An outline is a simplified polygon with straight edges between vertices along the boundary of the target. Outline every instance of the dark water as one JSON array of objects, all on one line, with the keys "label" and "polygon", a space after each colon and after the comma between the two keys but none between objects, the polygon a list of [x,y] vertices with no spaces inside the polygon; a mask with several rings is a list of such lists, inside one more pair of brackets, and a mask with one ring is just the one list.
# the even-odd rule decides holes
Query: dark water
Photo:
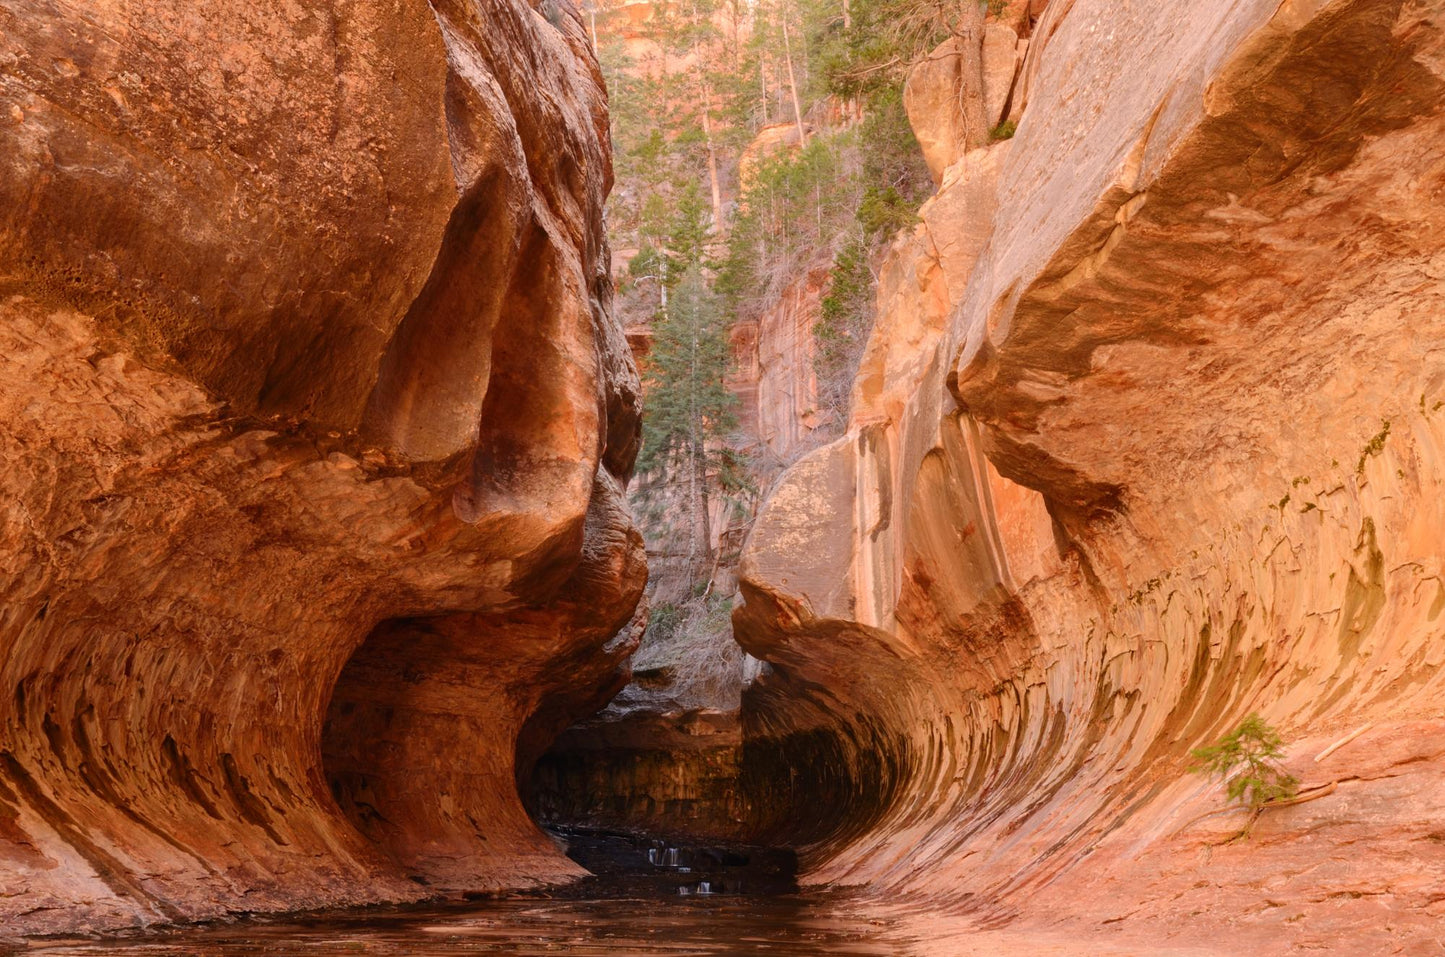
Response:
[{"label": "dark water", "polygon": [[330,917],[298,921],[260,921],[132,939],[37,943],[24,953],[50,955],[188,955],[450,955],[463,954],[572,955],[576,957],[631,955],[894,955],[904,951],[879,937],[883,927],[861,916],[840,912],[829,901],[791,895],[776,897],[718,897],[669,900],[622,898],[583,900],[511,900],[357,917]]},{"label": "dark water", "polygon": [[753,848],[676,848],[655,842],[571,834],[569,854],[598,876],[555,898],[523,897],[425,907],[264,919],[100,940],[54,940],[33,942],[26,954],[137,957],[144,955],[426,955],[481,954],[542,955],[669,955],[892,955],[908,952],[888,933],[890,922],[839,896],[799,894],[793,886],[792,856]]}]

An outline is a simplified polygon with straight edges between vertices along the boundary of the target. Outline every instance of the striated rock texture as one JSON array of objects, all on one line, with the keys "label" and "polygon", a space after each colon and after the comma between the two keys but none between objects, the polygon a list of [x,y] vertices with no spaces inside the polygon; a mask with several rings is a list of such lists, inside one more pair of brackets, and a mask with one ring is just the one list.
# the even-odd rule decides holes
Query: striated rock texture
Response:
[{"label": "striated rock texture", "polygon": [[635,688],[626,691],[602,712],[564,731],[536,764],[527,791],[534,812],[540,820],[604,831],[633,833],[686,842],[739,842],[753,838],[757,834],[755,799],[743,785],[743,740],[736,709],[659,710],[650,700],[631,710],[620,699],[637,696]]},{"label": "striated rock texture", "polygon": [[[1427,952],[1445,913],[1445,817],[1437,798],[1445,771],[1445,616],[1445,346],[1445,51],[1439,2],[1356,0],[1171,4],[1078,0],[1048,6],[1027,52],[1028,103],[1014,139],[956,160],[914,234],[899,241],[880,283],[880,321],[858,379],[850,434],[796,464],[761,514],[744,559],[738,639],[774,669],[745,699],[745,734],[794,754],[824,734],[851,765],[853,805],[807,848],[812,878],[972,902],[991,922],[1016,917],[1081,932],[1218,954],[1329,946],[1346,953]],[[1219,784],[1186,773],[1188,749],[1212,741],[1257,709],[1291,741],[1289,767],[1308,785],[1339,782],[1332,794],[1263,815],[1248,842],[1212,846],[1244,823],[1240,813],[1195,819],[1224,803]]]},{"label": "striated rock texture", "polygon": [[754,319],[737,323],[732,330],[733,365],[727,385],[738,397],[741,432],[750,438],[757,469],[763,471],[796,460],[803,452],[822,441],[813,434],[833,423],[836,429],[843,417],[819,392],[814,328],[818,321],[820,302],[827,288],[828,266],[809,269],[785,288],[779,300]]},{"label": "striated rock texture", "polygon": [[391,900],[560,879],[578,872],[524,815],[514,784],[554,734],[615,693],[636,635],[627,626],[646,579],[642,546],[621,496],[638,441],[637,376],[612,308],[601,207],[610,179],[603,87],[577,10],[549,2],[546,16],[519,0],[333,1],[301,5],[169,0],[0,0],[0,592],[0,935],[115,927],[247,911]]}]

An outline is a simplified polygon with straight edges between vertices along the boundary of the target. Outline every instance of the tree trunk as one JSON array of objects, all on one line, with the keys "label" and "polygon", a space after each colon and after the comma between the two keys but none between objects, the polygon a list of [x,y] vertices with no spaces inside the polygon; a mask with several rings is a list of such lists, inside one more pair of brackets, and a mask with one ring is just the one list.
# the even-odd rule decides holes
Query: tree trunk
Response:
[{"label": "tree trunk", "polygon": [[764,126],[768,125],[770,119],[769,100],[766,78],[765,62],[764,57],[760,55],[758,60],[759,64],[759,75],[762,113],[761,122]]},{"label": "tree trunk", "polygon": [[787,15],[785,10],[782,17],[782,31],[785,47],[785,58],[790,91],[800,146],[806,146],[806,134],[802,120],[792,58]]},{"label": "tree trunk", "polygon": [[698,346],[698,330],[695,325],[691,330],[690,351],[691,392],[689,416],[692,435],[688,439],[689,507],[692,513],[689,555],[689,575],[695,582],[711,557],[710,518],[708,512],[706,486],[706,431],[702,413],[697,404],[697,395],[701,387],[702,371],[699,367]]},{"label": "tree trunk", "polygon": [[711,564],[712,548],[707,488],[706,465],[706,456],[704,448],[694,459],[694,469],[695,503],[696,507],[695,520],[701,546],[697,564],[694,571],[694,579],[705,568]]},{"label": "tree trunk", "polygon": [[722,202],[717,159],[711,130],[710,113],[711,89],[705,82],[702,87],[703,100],[702,111],[702,126],[704,131],[713,213],[713,230],[719,235],[723,227]]},{"label": "tree trunk", "polygon": [[974,0],[965,0],[961,7],[955,40],[960,52],[959,61],[960,77],[958,99],[959,112],[962,123],[962,144],[965,151],[987,144],[990,131],[984,105],[982,51],[985,28],[985,7]]}]

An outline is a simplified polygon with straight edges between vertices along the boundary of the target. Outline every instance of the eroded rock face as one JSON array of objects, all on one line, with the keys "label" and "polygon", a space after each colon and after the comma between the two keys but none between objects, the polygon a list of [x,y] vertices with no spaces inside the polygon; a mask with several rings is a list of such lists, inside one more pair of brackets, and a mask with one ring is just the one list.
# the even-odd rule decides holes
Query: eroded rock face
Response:
[{"label": "eroded rock face", "polygon": [[820,313],[820,302],[827,288],[828,268],[819,268],[809,271],[786,289],[777,303],[758,316],[756,340],[755,404],[757,409],[755,432],[766,456],[785,462],[791,461],[807,448],[813,431],[841,421],[841,412],[819,397],[814,329]]},{"label": "eroded rock face", "polygon": [[989,20],[978,43],[978,76],[976,81],[965,76],[961,37],[950,38],[931,51],[910,72],[904,90],[905,107],[936,187],[942,185],[944,172],[960,158],[970,140],[961,103],[961,87],[972,82],[980,82],[985,130],[972,131],[972,140],[981,139],[1011,113],[1015,91],[1015,79],[1028,42],[1020,40],[1014,28],[998,20]]},{"label": "eroded rock face", "polygon": [[0,2],[0,477],[0,926],[5,934],[103,928],[246,911],[390,900],[559,879],[577,872],[523,814],[514,783],[554,734],[615,693],[636,635],[627,626],[646,579],[642,547],[621,495],[637,445],[637,375],[611,308],[601,207],[610,179],[602,85],[576,10],[551,3],[549,18],[516,0],[390,4],[347,0],[285,8],[233,2]]},{"label": "eroded rock face", "polygon": [[758,832],[754,798],[743,785],[743,740],[737,710],[697,709],[686,711],[661,711],[644,708],[621,712],[615,701],[609,709],[562,732],[551,749],[538,760],[527,791],[538,819],[603,831],[636,833],[687,842],[735,842],[753,838]]},{"label": "eroded rock face", "polygon": [[[899,241],[880,287],[880,322],[860,373],[851,433],[796,465],[760,517],[745,558],[738,638],[775,669],[753,696],[752,726],[773,737],[825,730],[856,765],[854,792],[882,796],[869,828],[843,827],[811,847],[812,879],[907,889],[1061,926],[1228,952],[1327,942],[1343,950],[1426,943],[1438,924],[1445,863],[1436,793],[1445,767],[1445,728],[1440,723],[1445,437],[1443,119],[1445,60],[1437,3],[1120,4],[1082,0],[1049,6],[1028,52],[1028,104],[1015,139],[956,165],[916,234]],[[1288,766],[1308,784],[1340,783],[1328,797],[1265,813],[1248,844],[1209,847],[1243,823],[1237,815],[1191,820],[1224,803],[1218,784],[1186,773],[1188,749],[1214,740],[1257,709],[1292,741]],[[975,202],[941,215],[968,188],[987,194],[988,226],[978,234]]]},{"label": "eroded rock face", "polygon": [[931,51],[928,56],[910,72],[904,91],[904,102],[908,115],[935,184],[940,184],[943,171],[956,160],[965,137],[960,109],[956,102],[960,87],[960,64],[959,39],[950,38]]}]

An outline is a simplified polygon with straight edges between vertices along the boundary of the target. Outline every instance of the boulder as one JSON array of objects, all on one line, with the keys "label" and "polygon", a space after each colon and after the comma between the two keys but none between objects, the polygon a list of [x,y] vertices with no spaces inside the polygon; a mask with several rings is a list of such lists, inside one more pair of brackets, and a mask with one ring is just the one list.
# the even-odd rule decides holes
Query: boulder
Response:
[{"label": "boulder", "polygon": [[1007,109],[1022,56],[1018,37],[1013,28],[1002,22],[990,20],[986,25],[982,48],[981,60],[985,113],[990,129],[997,127],[1007,115]]}]

